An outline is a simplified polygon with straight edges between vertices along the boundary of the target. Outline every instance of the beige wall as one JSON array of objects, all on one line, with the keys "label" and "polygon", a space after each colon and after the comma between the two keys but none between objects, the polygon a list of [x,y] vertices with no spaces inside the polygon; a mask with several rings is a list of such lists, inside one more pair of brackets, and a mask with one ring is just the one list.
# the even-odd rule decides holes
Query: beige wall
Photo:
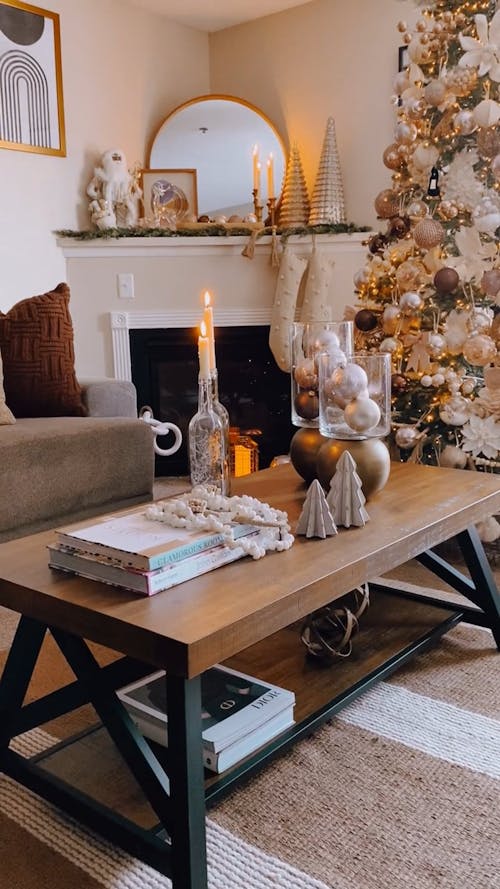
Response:
[{"label": "beige wall", "polygon": [[67,277],[65,259],[52,233],[54,229],[88,227],[85,189],[92,175],[93,168],[104,151],[114,146],[125,150],[130,167],[136,161],[144,162],[152,134],[170,109],[191,96],[207,92],[209,83],[209,50],[207,34],[171,23],[166,19],[111,0],[51,0],[50,9],[60,14],[67,154],[64,158],[0,149],[1,208],[0,219],[0,310],[6,310],[18,300],[50,288]]},{"label": "beige wall", "polygon": [[261,108],[271,119],[289,142],[298,143],[309,188],[313,189],[327,118],[334,117],[345,192],[348,219],[359,224],[377,225],[372,200],[380,190],[390,185],[390,173],[382,164],[382,153],[392,139],[395,110],[390,101],[393,78],[397,70],[397,48],[401,40],[395,25],[402,19],[416,16],[414,3],[397,0],[315,0],[302,6],[240,26],[213,34],[210,39],[212,92],[229,93],[246,99]]}]

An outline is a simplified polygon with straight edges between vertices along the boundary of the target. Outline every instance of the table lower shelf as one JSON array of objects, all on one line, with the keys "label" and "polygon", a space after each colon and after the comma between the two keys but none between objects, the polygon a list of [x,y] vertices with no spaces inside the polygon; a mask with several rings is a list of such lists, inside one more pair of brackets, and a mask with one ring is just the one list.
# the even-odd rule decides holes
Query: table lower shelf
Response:
[{"label": "table lower shelf", "polygon": [[[307,734],[375,682],[387,676],[415,654],[424,650],[463,618],[460,610],[407,600],[377,591],[371,606],[362,618],[360,633],[355,637],[352,656],[324,668],[305,656],[305,650],[300,641],[300,625],[292,625],[230,659],[229,666],[293,690],[296,696],[295,725],[261,749],[220,775],[206,773],[206,801],[211,803],[230,790],[232,785],[260,768],[268,759]],[[121,759],[105,729],[101,726],[61,742],[36,758],[39,771],[74,788],[76,792],[115,812],[146,831],[155,830],[157,818],[144,797],[140,788]],[[166,765],[166,752],[157,745],[152,745],[158,759]]]}]

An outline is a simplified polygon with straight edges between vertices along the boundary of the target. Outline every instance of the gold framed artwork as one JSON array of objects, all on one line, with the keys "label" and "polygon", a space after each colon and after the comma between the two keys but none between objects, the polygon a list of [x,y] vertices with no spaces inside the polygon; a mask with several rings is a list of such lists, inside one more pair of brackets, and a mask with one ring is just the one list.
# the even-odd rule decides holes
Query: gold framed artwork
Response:
[{"label": "gold framed artwork", "polygon": [[58,14],[15,0],[0,0],[0,147],[16,150],[62,156],[66,156],[59,19]]},{"label": "gold framed artwork", "polygon": [[140,173],[140,183],[143,193],[143,199],[144,214],[146,218],[171,215],[175,219],[180,220],[187,216],[198,217],[197,186],[197,180],[196,169],[142,169]]}]

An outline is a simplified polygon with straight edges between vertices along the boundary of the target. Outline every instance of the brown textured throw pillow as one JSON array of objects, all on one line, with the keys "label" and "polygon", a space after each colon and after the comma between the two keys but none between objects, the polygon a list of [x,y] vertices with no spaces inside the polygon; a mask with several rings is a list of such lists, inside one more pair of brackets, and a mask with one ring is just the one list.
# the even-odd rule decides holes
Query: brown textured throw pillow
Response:
[{"label": "brown textured throw pillow", "polygon": [[15,423],[15,419],[12,413],[6,403],[3,382],[3,369],[1,353],[0,351],[0,425],[7,425]]},{"label": "brown textured throw pillow", "polygon": [[67,284],[61,283],[53,291],[19,301],[6,314],[0,313],[0,346],[3,360],[4,386],[7,403],[16,417],[59,416],[69,415],[80,416],[85,414],[80,388],[76,379],[74,367],[73,329],[69,308],[70,291]]}]

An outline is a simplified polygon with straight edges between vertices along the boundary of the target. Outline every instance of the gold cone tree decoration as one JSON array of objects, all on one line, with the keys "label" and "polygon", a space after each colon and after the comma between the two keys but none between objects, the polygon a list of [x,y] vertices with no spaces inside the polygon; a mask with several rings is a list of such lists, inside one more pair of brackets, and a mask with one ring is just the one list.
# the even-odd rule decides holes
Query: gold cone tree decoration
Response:
[{"label": "gold cone tree decoration", "polygon": [[327,123],[317,175],[311,201],[311,209],[309,219],[309,225],[342,223],[346,221],[344,192],[336,137],[334,117],[329,117]]},{"label": "gold cone tree decoration", "polygon": [[307,225],[309,216],[310,204],[301,158],[297,145],[293,143],[287,165],[281,203],[279,211],[279,227],[284,228]]}]

